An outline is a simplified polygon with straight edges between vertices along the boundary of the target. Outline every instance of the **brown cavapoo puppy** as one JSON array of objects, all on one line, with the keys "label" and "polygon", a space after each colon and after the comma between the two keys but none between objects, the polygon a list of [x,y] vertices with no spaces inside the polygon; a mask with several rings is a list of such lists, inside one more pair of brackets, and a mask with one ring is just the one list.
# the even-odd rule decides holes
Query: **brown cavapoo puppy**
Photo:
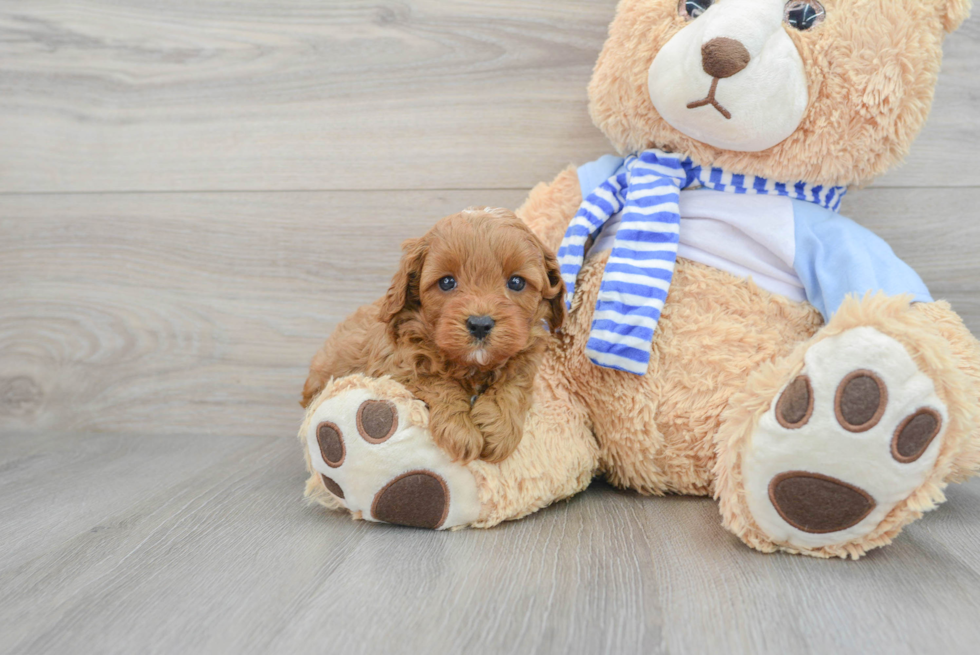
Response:
[{"label": "brown cavapoo puppy", "polygon": [[440,220],[424,237],[404,242],[402,263],[385,298],[358,310],[338,327],[314,358],[303,394],[303,407],[308,406],[330,379],[358,373],[374,377],[388,375],[404,385],[430,407],[430,432],[441,447],[465,463],[478,457],[495,463],[505,459],[518,447],[531,397],[533,379],[551,333],[560,327],[565,317],[564,288],[557,259],[511,211],[487,208],[467,210]]}]

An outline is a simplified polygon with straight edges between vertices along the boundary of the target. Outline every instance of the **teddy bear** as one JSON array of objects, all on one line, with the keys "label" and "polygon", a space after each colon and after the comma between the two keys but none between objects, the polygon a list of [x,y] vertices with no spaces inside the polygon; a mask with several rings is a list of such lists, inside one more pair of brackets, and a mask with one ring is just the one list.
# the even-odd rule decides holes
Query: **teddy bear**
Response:
[{"label": "teddy bear", "polygon": [[933,299],[923,282],[881,239],[838,213],[847,187],[863,185],[900,163],[927,118],[940,65],[943,39],[968,17],[970,0],[621,0],[589,86],[590,113],[617,153],[560,173],[550,184],[537,185],[517,214],[560,258],[570,309],[565,326],[550,345],[534,383],[532,405],[518,449],[502,463],[453,461],[428,435],[426,406],[393,380],[355,375],[331,381],[309,408],[299,433],[310,475],[305,493],[313,501],[361,519],[433,529],[486,528],[522,517],[584,490],[597,475],[618,487],[649,495],[682,494],[714,497],[725,528],[756,550],[854,559],[893,540],[904,527],[943,501],[946,484],[964,481],[980,469],[980,345],[947,302]]}]

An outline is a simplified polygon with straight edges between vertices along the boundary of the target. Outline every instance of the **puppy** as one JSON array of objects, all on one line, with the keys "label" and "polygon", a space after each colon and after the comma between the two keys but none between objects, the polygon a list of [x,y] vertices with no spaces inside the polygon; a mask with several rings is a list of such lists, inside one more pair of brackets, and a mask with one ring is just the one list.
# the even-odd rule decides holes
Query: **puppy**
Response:
[{"label": "puppy", "polygon": [[533,379],[552,332],[559,330],[565,317],[564,288],[557,259],[511,211],[472,208],[440,220],[425,236],[404,242],[402,263],[385,297],[356,311],[337,328],[314,358],[303,393],[303,407],[308,406],[330,379],[358,373],[373,377],[387,375],[403,384],[430,407],[430,431],[439,446],[464,463],[479,458],[495,463],[504,460],[518,447],[531,397]]}]

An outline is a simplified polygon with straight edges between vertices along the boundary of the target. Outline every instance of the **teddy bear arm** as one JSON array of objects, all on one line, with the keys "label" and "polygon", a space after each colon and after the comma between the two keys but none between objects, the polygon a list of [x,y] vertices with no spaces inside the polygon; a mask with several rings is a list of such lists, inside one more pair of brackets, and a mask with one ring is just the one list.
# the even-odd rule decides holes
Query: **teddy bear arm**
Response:
[{"label": "teddy bear arm", "polygon": [[574,166],[570,166],[563,171],[549,184],[541,183],[534,187],[525,202],[516,212],[517,216],[523,220],[548,248],[557,251],[569,224],[575,216],[582,202],[582,195],[577,170]]}]

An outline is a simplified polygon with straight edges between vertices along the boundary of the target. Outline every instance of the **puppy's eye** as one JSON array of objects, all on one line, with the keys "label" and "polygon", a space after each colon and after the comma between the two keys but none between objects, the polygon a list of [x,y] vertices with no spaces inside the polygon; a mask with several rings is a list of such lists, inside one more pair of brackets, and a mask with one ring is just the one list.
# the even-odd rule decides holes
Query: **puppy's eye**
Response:
[{"label": "puppy's eye", "polygon": [[513,291],[518,292],[523,291],[526,285],[526,280],[519,276],[512,276],[508,281],[508,288]]},{"label": "puppy's eye", "polygon": [[701,15],[717,1],[715,0],[680,0],[678,9],[681,16],[689,20],[697,19]]},{"label": "puppy's eye", "polygon": [[785,22],[795,29],[802,31],[808,30],[823,22],[826,16],[825,10],[821,3],[817,0],[792,0],[786,4],[784,18]]},{"label": "puppy's eye", "polygon": [[447,292],[452,290],[456,288],[457,284],[456,279],[452,276],[447,276],[439,280],[439,286],[442,291]]}]

